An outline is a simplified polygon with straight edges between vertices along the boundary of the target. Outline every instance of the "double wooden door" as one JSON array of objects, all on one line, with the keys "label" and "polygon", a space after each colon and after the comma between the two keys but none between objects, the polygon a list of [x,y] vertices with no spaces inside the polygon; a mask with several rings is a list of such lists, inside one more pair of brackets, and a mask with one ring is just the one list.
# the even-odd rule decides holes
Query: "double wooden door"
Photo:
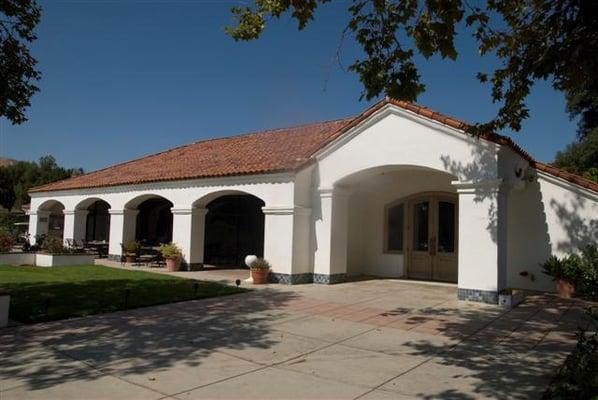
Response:
[{"label": "double wooden door", "polygon": [[458,218],[458,206],[456,197],[448,195],[426,195],[413,198],[408,202],[407,259],[407,274],[409,278],[452,282],[457,282]]}]

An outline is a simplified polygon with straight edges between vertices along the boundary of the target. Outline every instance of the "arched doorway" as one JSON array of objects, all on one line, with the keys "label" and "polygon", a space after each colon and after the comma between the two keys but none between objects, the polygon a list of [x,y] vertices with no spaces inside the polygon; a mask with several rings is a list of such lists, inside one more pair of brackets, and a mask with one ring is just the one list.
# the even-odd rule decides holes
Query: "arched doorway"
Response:
[{"label": "arched doorway", "polygon": [[383,277],[401,277],[449,282],[456,282],[458,269],[458,196],[452,182],[456,177],[443,171],[411,165],[393,165],[365,170],[349,176],[338,182],[346,193],[346,214],[338,216],[348,221],[346,254],[348,275],[371,275]]},{"label": "arched doorway", "polygon": [[97,200],[87,207],[88,213],[86,219],[85,241],[109,241],[110,221],[110,217],[109,213],[110,205],[106,202],[102,200]]},{"label": "arched doorway", "polygon": [[232,266],[239,267],[244,266],[244,258],[251,254],[262,257],[264,248],[264,216],[262,209],[265,203],[255,196],[244,194],[234,194],[221,196],[207,204],[208,213],[206,214],[205,227],[204,260],[205,264],[221,266]]},{"label": "arched doorway", "polygon": [[62,240],[64,235],[64,206],[61,202],[54,200],[49,200],[38,207],[39,220],[38,233],[40,235],[46,235],[58,238],[58,239]]},{"label": "arched doorway", "polygon": [[141,202],[137,207],[139,212],[137,216],[135,239],[145,245],[155,246],[164,243],[168,243],[172,241],[172,236],[173,218],[171,210],[173,204],[165,198],[159,197],[152,197]]}]

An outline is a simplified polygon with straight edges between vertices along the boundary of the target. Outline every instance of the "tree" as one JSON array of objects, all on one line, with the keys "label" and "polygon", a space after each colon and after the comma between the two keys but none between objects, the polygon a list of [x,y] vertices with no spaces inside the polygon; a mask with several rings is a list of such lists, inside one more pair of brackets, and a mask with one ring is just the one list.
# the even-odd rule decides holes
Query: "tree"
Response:
[{"label": "tree", "polygon": [[598,182],[598,129],[594,129],[587,134],[576,141],[568,145],[564,150],[557,153],[553,164],[568,171],[582,176],[593,181]]},{"label": "tree", "polygon": [[567,108],[570,114],[571,118],[579,117],[577,131],[577,140],[570,144],[563,150],[557,153],[553,164],[568,171],[598,182],[598,96],[585,88],[581,88],[578,92],[570,96],[568,100]]},{"label": "tree", "polygon": [[33,187],[60,180],[83,173],[83,169],[66,169],[57,165],[55,158],[51,156],[44,156],[39,159],[38,163],[32,162],[20,161],[11,165],[0,167],[0,205],[10,210],[15,207],[19,207],[29,202],[28,190]]},{"label": "tree", "polygon": [[[348,9],[351,18],[345,31],[352,34],[363,50],[364,56],[350,65],[349,69],[357,73],[363,85],[362,98],[371,99],[384,93],[391,97],[413,102],[425,89],[414,61],[416,52],[427,58],[437,55],[443,58],[456,59],[458,55],[455,45],[458,24],[464,22],[477,42],[480,55],[492,54],[499,60],[500,66],[489,73],[478,73],[477,77],[482,82],[490,82],[492,101],[500,104],[497,115],[491,121],[473,126],[471,132],[493,131],[507,127],[519,132],[522,122],[530,113],[524,102],[536,80],[550,80],[555,89],[563,92],[573,106],[569,111],[575,115],[597,115],[598,72],[598,0],[489,0],[470,5],[467,0],[351,0]],[[316,9],[322,4],[333,0],[254,0],[252,7],[236,7],[232,9],[236,19],[236,25],[226,30],[236,40],[251,40],[259,38],[270,20],[280,18],[288,12],[302,30],[314,18]],[[583,87],[589,95],[590,102],[576,102],[575,97]]]},{"label": "tree", "polygon": [[40,21],[41,11],[35,0],[0,0],[0,117],[5,117],[14,124],[20,124],[26,121],[25,111],[30,105],[30,99],[39,89],[35,84],[40,78],[40,73],[36,68],[37,61],[32,57],[26,44],[36,40],[34,29]]}]

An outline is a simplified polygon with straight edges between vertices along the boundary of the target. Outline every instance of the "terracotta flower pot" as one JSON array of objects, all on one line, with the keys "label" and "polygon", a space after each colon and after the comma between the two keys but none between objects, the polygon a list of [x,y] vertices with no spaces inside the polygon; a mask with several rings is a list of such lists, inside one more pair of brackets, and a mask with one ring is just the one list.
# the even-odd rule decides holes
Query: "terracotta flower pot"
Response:
[{"label": "terracotta flower pot", "polygon": [[166,258],[166,266],[168,271],[170,272],[174,272],[179,270],[181,262],[181,259],[179,258]]},{"label": "terracotta flower pot", "polygon": [[563,279],[557,279],[556,282],[556,287],[559,297],[566,298],[571,298],[575,291],[575,285],[571,282],[567,280]]},{"label": "terracotta flower pot", "polygon": [[268,282],[269,269],[251,269],[251,275],[253,282],[253,284],[264,284]]},{"label": "terracotta flower pot", "polygon": [[134,255],[126,255],[125,258],[126,262],[129,263],[135,263],[136,261],[136,256]]}]

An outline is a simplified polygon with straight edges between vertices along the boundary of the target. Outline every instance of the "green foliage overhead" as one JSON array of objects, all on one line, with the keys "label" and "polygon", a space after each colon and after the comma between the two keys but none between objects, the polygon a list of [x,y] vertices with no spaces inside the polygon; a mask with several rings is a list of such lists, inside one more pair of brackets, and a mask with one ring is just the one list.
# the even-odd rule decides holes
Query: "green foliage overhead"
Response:
[{"label": "green foliage overhead", "polygon": [[0,0],[0,117],[5,117],[13,124],[20,124],[26,121],[25,111],[30,105],[30,98],[39,90],[35,83],[40,79],[41,75],[36,68],[37,61],[31,55],[27,45],[37,39],[34,30],[40,20],[41,14],[41,9],[34,0]]},{"label": "green foliage overhead", "polygon": [[558,152],[553,164],[568,171],[585,177],[598,183],[598,127],[585,136],[570,144],[562,151]]},{"label": "green foliage overhead", "polygon": [[[346,2],[350,19],[345,31],[353,36],[363,50],[363,56],[352,63],[349,68],[358,74],[363,85],[362,97],[371,99],[381,94],[407,101],[414,101],[426,88],[420,77],[414,58],[417,52],[427,58],[437,55],[443,58],[454,59],[459,55],[455,47],[456,27],[463,22],[477,42],[480,55],[495,55],[501,64],[493,71],[480,72],[477,76],[480,82],[490,82],[492,101],[501,104],[497,114],[491,121],[473,126],[472,132],[493,131],[507,127],[516,131],[521,130],[521,122],[530,115],[525,101],[535,81],[548,79],[555,89],[563,92],[571,101],[583,87],[591,101],[577,102],[568,110],[574,115],[597,115],[598,72],[598,0],[490,0],[472,3],[462,0],[352,0]],[[236,40],[251,40],[259,38],[269,21],[288,15],[298,23],[298,28],[303,29],[315,16],[318,6],[333,0],[254,0],[251,6],[232,8],[237,24],[226,31]]]},{"label": "green foliage overhead", "polygon": [[568,171],[583,176],[588,179],[598,182],[598,96],[595,92],[593,93],[586,88],[580,88],[578,91],[568,98],[567,108],[572,118],[579,117],[578,123],[577,140],[570,144],[563,150],[557,153],[554,163],[555,165]]},{"label": "green foliage overhead", "polygon": [[28,204],[30,199],[27,191],[33,187],[68,178],[74,175],[83,174],[83,169],[66,169],[57,165],[54,157],[50,156],[45,156],[40,158],[37,163],[33,162],[19,161],[12,165],[4,166],[0,167],[0,205],[8,209],[18,208],[24,204]]}]

